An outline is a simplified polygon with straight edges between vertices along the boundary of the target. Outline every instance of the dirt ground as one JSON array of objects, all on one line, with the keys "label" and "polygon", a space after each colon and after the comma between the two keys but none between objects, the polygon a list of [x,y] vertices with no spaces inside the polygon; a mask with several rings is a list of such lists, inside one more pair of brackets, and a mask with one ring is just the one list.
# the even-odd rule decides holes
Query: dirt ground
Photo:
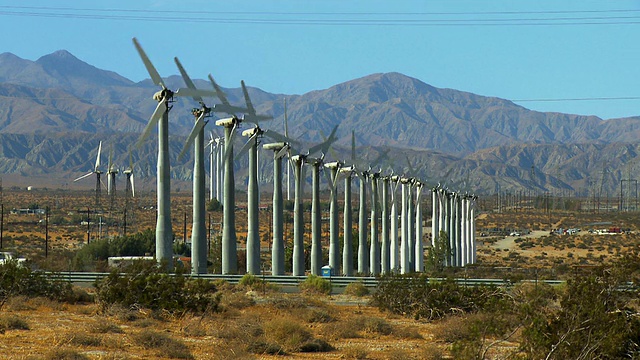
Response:
[{"label": "dirt ground", "polygon": [[[251,354],[244,350],[251,331],[276,319],[286,319],[301,326],[315,337],[325,340],[336,349],[326,352],[310,353],[288,352],[287,359],[435,359],[446,354],[448,343],[434,339],[433,330],[435,324],[382,313],[376,308],[361,304],[368,299],[333,295],[316,297],[307,301],[309,306],[329,314],[327,322],[311,322],[303,320],[300,313],[309,309],[296,309],[297,314],[274,306],[258,295],[254,304],[229,307],[222,313],[199,317],[189,315],[163,318],[144,310],[136,311],[114,310],[109,313],[100,313],[95,304],[75,305],[58,304],[44,299],[25,300],[21,298],[10,301],[0,313],[0,320],[4,317],[17,317],[28,324],[28,329],[7,331],[0,335],[0,359],[71,359],[70,354],[83,355],[90,359],[158,359],[190,357],[163,354],[161,350],[144,348],[138,337],[145,333],[159,333],[187,346],[185,352],[195,359],[283,359],[282,355]],[[378,328],[357,325],[367,321],[386,326]],[[344,329],[352,329],[353,333],[347,334]],[[302,295],[279,295],[274,297]]]}]

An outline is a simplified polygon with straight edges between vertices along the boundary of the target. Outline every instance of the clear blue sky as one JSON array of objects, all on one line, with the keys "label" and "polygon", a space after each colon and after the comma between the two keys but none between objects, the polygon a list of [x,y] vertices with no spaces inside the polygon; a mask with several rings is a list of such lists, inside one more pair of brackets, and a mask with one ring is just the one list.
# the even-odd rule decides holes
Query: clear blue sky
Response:
[{"label": "clear blue sky", "polygon": [[439,0],[419,1],[397,0],[256,0],[252,1],[180,0],[92,1],[70,0],[43,1],[29,0],[16,1],[0,0],[0,52],[9,52],[30,60],[63,48],[92,65],[114,71],[134,81],[148,77],[130,39],[137,37],[163,77],[178,73],[171,58],[178,56],[193,78],[205,78],[209,72],[225,87],[238,87],[241,79],[254,86],[273,93],[300,94],[378,72],[400,72],[440,88],[450,88],[514,100],[561,100],[557,101],[516,101],[525,107],[542,111],[555,111],[609,118],[640,115],[640,44],[640,1],[636,0]]}]

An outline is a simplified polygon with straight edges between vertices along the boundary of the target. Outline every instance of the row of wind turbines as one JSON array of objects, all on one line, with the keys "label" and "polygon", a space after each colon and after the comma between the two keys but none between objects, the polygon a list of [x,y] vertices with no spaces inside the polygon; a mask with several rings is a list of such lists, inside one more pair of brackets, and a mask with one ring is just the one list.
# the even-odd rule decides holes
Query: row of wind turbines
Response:
[{"label": "row of wind turbines", "polygon": [[[193,145],[194,157],[193,186],[193,221],[191,239],[192,274],[207,273],[207,249],[205,223],[205,173],[204,168],[205,126],[213,113],[223,113],[231,116],[216,120],[215,125],[224,128],[224,138],[217,138],[211,133],[208,145],[210,149],[210,198],[221,200],[223,207],[222,242],[222,274],[234,274],[238,272],[235,206],[234,158],[249,154],[248,204],[248,229],[246,243],[246,273],[259,274],[261,270],[259,229],[258,148],[261,138],[267,137],[275,141],[262,146],[273,153],[274,174],[273,207],[273,229],[271,271],[273,275],[284,275],[285,263],[283,224],[282,166],[285,155],[294,174],[293,247],[292,276],[305,275],[304,228],[302,201],[306,167],[312,167],[312,191],[310,274],[320,275],[323,264],[322,255],[320,197],[320,173],[324,172],[330,191],[330,219],[329,264],[334,274],[352,276],[356,270],[359,274],[375,275],[393,272],[405,273],[424,271],[424,253],[421,198],[426,183],[414,177],[387,174],[356,161],[354,140],[352,134],[352,164],[340,161],[326,162],[325,156],[336,139],[337,125],[322,143],[303,149],[302,145],[288,136],[285,103],[285,135],[262,129],[259,123],[272,117],[257,114],[250,100],[245,84],[241,83],[247,107],[232,106],[210,74],[209,79],[215,91],[197,89],[178,59],[173,58],[187,87],[175,91],[169,90],[135,37],[133,42],[153,82],[162,89],[153,95],[158,104],[138,141],[137,147],[145,141],[154,127],[158,129],[156,252],[156,260],[171,267],[173,237],[170,213],[170,186],[168,144],[168,118],[175,96],[190,97],[200,105],[193,109],[194,126],[179,157]],[[451,192],[438,185],[431,190],[433,195],[432,246],[437,246],[441,234],[447,234],[446,249],[446,263],[451,266],[462,266],[475,262],[475,230],[474,215],[475,197]],[[354,176],[359,178],[360,198],[358,228],[357,267],[353,263],[352,231],[353,225],[351,182]],[[344,178],[343,244],[340,250],[337,186],[340,178]],[[254,126],[241,134],[249,139],[234,157],[234,138],[243,122],[250,122]],[[222,103],[207,106],[203,97],[217,97]],[[372,192],[370,215],[367,207],[367,190]],[[401,191],[400,202],[397,195],[398,186]]]}]

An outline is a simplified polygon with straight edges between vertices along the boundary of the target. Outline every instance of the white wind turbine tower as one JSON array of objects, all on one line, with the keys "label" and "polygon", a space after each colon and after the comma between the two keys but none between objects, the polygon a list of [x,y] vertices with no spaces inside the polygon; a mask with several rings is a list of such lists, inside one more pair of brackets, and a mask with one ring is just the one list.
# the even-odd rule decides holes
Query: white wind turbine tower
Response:
[{"label": "white wind turbine tower", "polygon": [[213,131],[209,131],[209,140],[206,146],[209,147],[210,170],[209,189],[210,189],[209,196],[210,201],[214,199],[221,201],[220,196],[220,177],[218,173],[221,171],[220,166],[220,158],[223,151],[222,148],[222,138],[218,137],[214,135]]},{"label": "white wind turbine tower", "polygon": [[158,124],[158,149],[157,172],[157,210],[156,233],[156,259],[159,263],[166,262],[166,265],[170,270],[173,266],[172,262],[173,254],[173,233],[171,224],[170,197],[170,166],[168,132],[169,113],[171,109],[174,96],[192,96],[200,94],[186,89],[180,89],[175,92],[167,88],[164,82],[135,37],[133,42],[154,84],[161,87],[160,91],[154,94],[153,99],[159,102],[137,143],[139,148],[154,127]]},{"label": "white wind turbine tower", "polygon": [[[244,131],[242,135],[250,138],[247,141],[236,157],[240,157],[249,151],[249,162],[248,205],[247,204],[248,215],[247,251],[246,272],[252,274],[260,274],[260,248],[259,225],[259,200],[258,177],[258,145],[260,140],[264,135],[280,143],[264,144],[265,149],[275,151],[274,156],[274,211],[273,215],[274,227],[274,248],[281,246],[282,240],[281,228],[282,220],[281,207],[282,199],[277,197],[279,186],[281,192],[281,184],[275,182],[276,174],[279,178],[279,170],[281,173],[281,158],[285,154],[289,144],[295,142],[271,130],[262,130],[257,124],[255,127]],[[278,261],[280,254],[276,254],[274,249],[274,256],[276,257],[272,258],[272,270],[280,272],[280,269],[274,269],[274,260]],[[283,245],[281,250],[284,251]],[[281,150],[286,147],[284,151]]]},{"label": "white wind turbine tower", "polygon": [[[200,95],[194,95],[192,98],[200,104],[200,108],[196,108],[192,110],[195,120],[193,128],[186,141],[183,149],[179,156],[180,159],[186,152],[189,146],[194,145],[193,195],[192,218],[191,255],[191,270],[192,274],[203,274],[207,272],[207,251],[205,217],[205,184],[204,161],[204,129],[207,122],[205,119],[211,116],[211,109],[204,104],[204,101]],[[197,91],[195,85],[176,56],[174,60],[187,87],[193,91]]]},{"label": "white wind turbine tower", "polygon": [[249,171],[248,196],[248,226],[246,254],[247,258],[246,265],[246,271],[250,274],[260,274],[260,248],[259,225],[259,200],[258,177],[258,144],[259,140],[262,136],[266,136],[278,141],[289,143],[292,141],[271,130],[263,130],[259,127],[258,122],[273,119],[270,116],[258,115],[251,101],[247,90],[243,80],[241,82],[242,88],[244,95],[247,108],[247,112],[244,117],[244,120],[256,124],[253,129],[246,130],[241,134],[249,138],[236,157],[240,157],[249,151]]},{"label": "white wind turbine tower", "polygon": [[97,155],[94,170],[80,177],[75,179],[74,182],[81,180],[90,176],[94,174],[96,175],[95,202],[96,210],[100,207],[101,177],[102,171],[99,169],[101,164],[100,162],[101,150],[101,146],[102,142],[100,140]]},{"label": "white wind turbine tower", "polygon": [[273,217],[272,215],[273,225],[272,254],[272,276],[284,275],[285,261],[284,254],[283,208],[282,189],[282,158],[286,156],[290,146],[290,142],[275,142],[277,143],[264,144],[263,149],[274,151],[274,169],[273,182],[274,186],[273,195]]},{"label": "white wind turbine tower", "polygon": [[126,179],[125,190],[125,204],[123,220],[123,235],[127,235],[127,213],[129,205],[129,193],[132,198],[135,196],[134,175],[133,172],[133,164],[131,150],[129,153],[129,167],[122,172],[125,174]]},{"label": "white wind turbine tower", "polygon": [[108,163],[107,170],[107,192],[110,199],[109,210],[111,211],[115,205],[116,191],[116,175],[120,172],[116,167],[113,162],[113,147],[111,146],[110,150]]},{"label": "white wind turbine tower", "polygon": [[[314,275],[319,275],[322,267],[322,253],[321,230],[321,214],[319,193],[320,181],[319,173],[324,161],[325,154],[329,151],[331,144],[337,140],[335,136],[338,127],[336,124],[329,137],[320,144],[313,147],[309,150],[311,154],[320,150],[321,154],[320,158],[307,158],[307,162],[312,168],[312,236],[311,259],[311,273]],[[334,257],[333,262],[338,266],[335,255],[338,251],[337,246],[337,236],[333,236],[334,244],[332,247],[334,251]],[[335,211],[337,204],[331,206]]]}]

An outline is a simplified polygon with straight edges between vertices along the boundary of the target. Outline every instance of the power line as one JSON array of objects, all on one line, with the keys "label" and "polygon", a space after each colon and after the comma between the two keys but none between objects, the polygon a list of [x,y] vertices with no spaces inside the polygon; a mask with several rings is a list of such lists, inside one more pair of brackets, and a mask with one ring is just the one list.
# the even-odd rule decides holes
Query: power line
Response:
[{"label": "power line", "polygon": [[525,10],[517,11],[485,11],[463,12],[302,12],[262,11],[218,11],[196,10],[169,10],[109,8],[105,9],[95,8],[60,7],[40,6],[24,6],[2,5],[0,8],[13,9],[20,9],[66,11],[81,11],[114,12],[149,13],[193,14],[223,14],[246,15],[318,15],[322,16],[329,15],[351,15],[360,16],[383,15],[419,16],[430,15],[508,15],[531,14],[582,14],[605,13],[625,13],[640,12],[640,9],[616,9],[594,10],[552,10],[530,11]]},{"label": "power line", "polygon": [[[46,17],[53,18],[103,20],[166,22],[210,23],[231,24],[291,25],[351,26],[555,26],[588,25],[633,25],[640,24],[640,15],[618,16],[547,17],[518,18],[442,19],[401,19],[395,18],[387,19],[383,18],[371,19],[320,19],[308,18],[304,19],[294,18],[243,18],[188,16],[165,16],[117,15],[102,14],[105,12],[142,13],[142,10],[107,9],[103,10],[98,9],[31,7],[18,7],[0,6],[0,8],[9,9],[36,10],[37,11],[20,11],[10,10],[0,11],[0,16]],[[322,14],[308,13],[235,12],[234,15],[298,15],[302,14],[311,15],[364,15],[364,13],[326,13]],[[421,13],[366,13],[370,15],[418,15]],[[171,14],[215,14],[212,12],[178,11]],[[521,12],[520,14],[566,14],[571,12]],[[477,15],[500,14],[502,13],[460,13],[457,15]],[[165,11],[145,11],[145,13],[169,13]],[[595,10],[591,12],[573,12],[574,14],[591,13],[599,13]],[[637,13],[637,11],[628,9],[627,13]],[[611,10],[610,12],[618,13],[623,11]],[[224,14],[216,12],[217,15]]]},{"label": "power line", "polygon": [[628,97],[598,97],[576,98],[551,98],[529,99],[523,99],[509,100],[515,102],[559,102],[582,101],[608,101],[631,100],[640,100],[640,96],[630,96]]}]

